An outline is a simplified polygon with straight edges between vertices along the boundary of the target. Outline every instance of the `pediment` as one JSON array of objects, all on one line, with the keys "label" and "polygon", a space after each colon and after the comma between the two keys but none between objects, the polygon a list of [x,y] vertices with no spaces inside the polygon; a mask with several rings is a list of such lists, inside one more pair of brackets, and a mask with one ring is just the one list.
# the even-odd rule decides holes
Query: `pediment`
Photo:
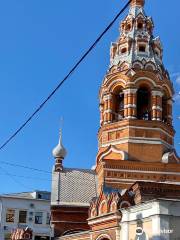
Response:
[{"label": "pediment", "polygon": [[134,76],[136,73],[134,70],[130,69],[125,73],[125,74],[130,77]]},{"label": "pediment", "polygon": [[178,157],[176,152],[174,151],[170,152],[168,152],[164,154],[162,158],[162,162],[167,164],[168,163],[180,163],[180,158]]},{"label": "pediment", "polygon": [[124,151],[123,151],[112,145],[109,146],[97,156],[97,162],[109,160],[127,160],[128,158],[128,154]]}]

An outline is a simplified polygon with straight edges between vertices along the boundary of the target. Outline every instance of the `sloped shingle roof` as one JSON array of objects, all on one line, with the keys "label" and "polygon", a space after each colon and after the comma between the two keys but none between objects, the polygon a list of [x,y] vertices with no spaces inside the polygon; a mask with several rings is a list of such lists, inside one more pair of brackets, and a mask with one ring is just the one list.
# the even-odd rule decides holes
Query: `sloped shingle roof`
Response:
[{"label": "sloped shingle roof", "polygon": [[67,205],[88,206],[91,199],[97,195],[96,186],[96,178],[95,171],[91,170],[81,169],[77,169],[65,168],[62,172],[58,173],[59,172],[53,172],[52,183],[52,189],[51,204],[54,205]]}]

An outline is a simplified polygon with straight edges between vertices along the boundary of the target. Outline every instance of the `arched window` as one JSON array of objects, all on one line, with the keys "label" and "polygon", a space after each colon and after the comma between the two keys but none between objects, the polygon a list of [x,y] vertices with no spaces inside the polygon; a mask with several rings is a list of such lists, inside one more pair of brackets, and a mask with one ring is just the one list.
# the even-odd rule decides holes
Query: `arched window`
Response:
[{"label": "arched window", "polygon": [[121,54],[123,54],[127,53],[127,48],[125,47],[121,49]]},{"label": "arched window", "polygon": [[100,205],[99,208],[99,215],[101,215],[107,213],[107,204],[106,200],[103,200]]},{"label": "arched window", "polygon": [[150,92],[148,88],[144,87],[140,87],[138,90],[137,95],[137,117],[138,119],[147,120],[151,120],[151,107]]},{"label": "arched window", "polygon": [[123,119],[124,117],[124,94],[122,90],[119,90],[115,92],[113,98],[114,108],[113,121],[119,121]]}]

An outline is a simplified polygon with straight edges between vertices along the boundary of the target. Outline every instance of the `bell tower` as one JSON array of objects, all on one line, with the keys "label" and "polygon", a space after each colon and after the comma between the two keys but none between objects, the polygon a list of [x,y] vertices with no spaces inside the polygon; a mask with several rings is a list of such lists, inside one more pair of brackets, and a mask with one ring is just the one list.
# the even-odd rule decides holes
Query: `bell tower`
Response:
[{"label": "bell tower", "polygon": [[107,186],[125,188],[136,181],[149,181],[175,183],[180,182],[180,159],[176,154],[174,147],[174,136],[175,132],[172,123],[173,86],[168,73],[163,64],[163,48],[159,37],[154,37],[153,34],[154,23],[151,17],[146,16],[144,9],[145,0],[132,0],[129,12],[125,19],[120,23],[120,35],[116,42],[112,44],[110,52],[110,67],[102,83],[99,94],[100,104],[100,128],[98,134],[98,143],[99,147],[96,162],[96,170],[98,177],[99,189],[104,182]]}]

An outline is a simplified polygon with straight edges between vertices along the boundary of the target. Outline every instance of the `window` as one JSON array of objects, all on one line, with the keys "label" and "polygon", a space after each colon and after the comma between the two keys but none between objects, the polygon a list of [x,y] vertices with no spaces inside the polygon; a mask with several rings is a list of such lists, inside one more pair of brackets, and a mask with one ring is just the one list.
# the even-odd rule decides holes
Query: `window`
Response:
[{"label": "window", "polygon": [[146,52],[146,48],[145,45],[140,45],[139,48],[139,52]]},{"label": "window", "polygon": [[149,90],[145,87],[143,87],[139,89],[137,93],[137,117],[138,119],[147,120],[151,120],[151,111],[150,94]]},{"label": "window", "polygon": [[143,28],[143,24],[142,23],[138,23],[138,29],[142,29]]},{"label": "window", "polygon": [[19,211],[19,223],[26,223],[27,215],[27,211]]},{"label": "window", "polygon": [[122,54],[125,54],[127,52],[127,48],[122,48],[121,51]]},{"label": "window", "polygon": [[11,233],[5,233],[5,237],[4,235],[5,239],[6,240],[11,240]]},{"label": "window", "polygon": [[127,26],[127,30],[130,31],[131,29],[131,24],[128,24]]},{"label": "window", "polygon": [[48,212],[46,216],[46,224],[49,225],[50,223],[50,213]]},{"label": "window", "polygon": [[41,212],[36,212],[35,215],[35,224],[42,224],[43,217],[43,213]]},{"label": "window", "polygon": [[15,218],[15,210],[13,209],[7,209],[6,214],[6,222],[13,223]]},{"label": "window", "polygon": [[118,90],[116,94],[115,92],[113,99],[115,100],[113,100],[114,104],[114,112],[113,121],[119,121],[123,119],[124,117],[124,95],[122,91],[120,89],[120,93]]},{"label": "window", "polygon": [[156,49],[154,52],[157,57],[160,57],[160,52]]}]

